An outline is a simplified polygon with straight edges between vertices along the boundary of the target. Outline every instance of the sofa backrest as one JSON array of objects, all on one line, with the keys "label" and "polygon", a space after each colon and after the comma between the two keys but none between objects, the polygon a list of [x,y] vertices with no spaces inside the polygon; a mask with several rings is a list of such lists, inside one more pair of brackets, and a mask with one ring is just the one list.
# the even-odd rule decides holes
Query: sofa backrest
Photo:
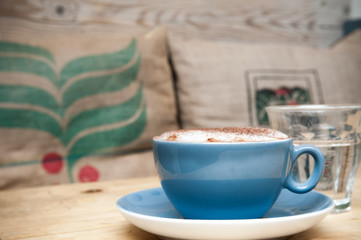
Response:
[{"label": "sofa backrest", "polygon": [[117,24],[122,27],[122,31],[140,32],[155,26],[162,25],[166,26],[170,33],[189,38],[222,39],[253,42],[257,41],[264,42],[287,42],[320,46],[329,46],[342,36],[342,25],[348,17],[350,5],[350,1],[326,0],[248,0],[225,1],[221,0],[202,0],[198,1],[186,0],[144,0],[136,1],[118,0],[96,1],[78,0],[1,0],[0,5],[0,15],[29,21],[40,22],[53,25],[59,28],[66,25],[84,25],[95,23]]}]

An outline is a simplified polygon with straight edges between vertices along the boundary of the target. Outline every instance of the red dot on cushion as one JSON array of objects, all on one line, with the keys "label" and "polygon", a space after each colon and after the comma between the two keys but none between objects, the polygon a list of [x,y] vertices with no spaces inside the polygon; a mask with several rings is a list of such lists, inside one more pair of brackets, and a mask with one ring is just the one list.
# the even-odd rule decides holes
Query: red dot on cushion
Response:
[{"label": "red dot on cushion", "polygon": [[78,174],[78,178],[80,182],[94,182],[98,180],[99,178],[99,173],[97,169],[89,165],[85,165],[87,166],[82,167],[79,172]]},{"label": "red dot on cushion", "polygon": [[294,101],[290,101],[286,104],[291,105],[298,105],[298,102]]},{"label": "red dot on cushion", "polygon": [[279,96],[286,96],[290,95],[291,91],[289,89],[285,88],[280,88],[276,90],[275,91],[276,95]]},{"label": "red dot on cushion", "polygon": [[50,174],[54,174],[58,173],[62,170],[63,164],[63,159],[61,155],[57,153],[53,152],[45,155],[42,160],[42,166],[45,170],[47,172]]}]

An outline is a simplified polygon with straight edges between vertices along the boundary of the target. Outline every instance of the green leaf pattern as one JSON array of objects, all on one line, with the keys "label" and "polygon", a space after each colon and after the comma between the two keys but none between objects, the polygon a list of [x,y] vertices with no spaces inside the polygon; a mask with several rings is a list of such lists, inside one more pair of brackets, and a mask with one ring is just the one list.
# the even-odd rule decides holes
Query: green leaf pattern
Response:
[{"label": "green leaf pattern", "polygon": [[9,83],[0,81],[0,128],[19,128],[34,129],[45,132],[61,140],[68,153],[67,160],[67,168],[70,179],[72,181],[72,170],[77,161],[82,157],[105,152],[110,149],[120,147],[137,139],[145,129],[146,123],[146,107],[143,96],[143,85],[138,82],[138,88],[134,95],[120,103],[113,103],[100,107],[84,110],[73,115],[69,119],[65,119],[66,111],[77,102],[86,99],[105,94],[125,91],[127,86],[137,82],[141,61],[141,57],[137,49],[137,42],[133,39],[125,48],[113,53],[82,57],[68,62],[57,75],[51,64],[56,63],[51,53],[47,49],[11,42],[0,41],[0,72],[31,74],[47,80],[53,84],[61,96],[61,101],[57,101],[55,96],[42,88],[33,85]]}]

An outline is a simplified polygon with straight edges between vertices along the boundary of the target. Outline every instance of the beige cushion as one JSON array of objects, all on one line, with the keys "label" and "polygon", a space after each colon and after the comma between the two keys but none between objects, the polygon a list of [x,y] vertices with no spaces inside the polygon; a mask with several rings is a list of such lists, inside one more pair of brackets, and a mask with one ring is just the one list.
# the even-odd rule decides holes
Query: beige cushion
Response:
[{"label": "beige cushion", "polygon": [[[11,186],[29,186],[72,182],[95,181],[155,174],[152,154],[143,154],[146,149],[151,149],[151,138],[165,131],[177,128],[175,100],[166,41],[166,31],[162,28],[157,28],[148,33],[134,35],[114,26],[109,30],[106,26],[99,25],[79,27],[74,26],[57,28],[45,24],[11,21],[5,18],[0,20],[1,37],[0,46],[0,137],[0,188]],[[140,157],[132,157],[137,151],[141,152]]]},{"label": "beige cushion", "polygon": [[268,121],[264,108],[269,105],[284,104],[321,103],[361,103],[361,46],[361,32],[355,32],[354,34],[339,41],[337,45],[329,49],[319,49],[308,46],[265,44],[258,44],[220,41],[186,40],[170,36],[171,53],[177,77],[177,84],[180,106],[182,126],[186,128],[209,127],[238,126],[267,125]]}]

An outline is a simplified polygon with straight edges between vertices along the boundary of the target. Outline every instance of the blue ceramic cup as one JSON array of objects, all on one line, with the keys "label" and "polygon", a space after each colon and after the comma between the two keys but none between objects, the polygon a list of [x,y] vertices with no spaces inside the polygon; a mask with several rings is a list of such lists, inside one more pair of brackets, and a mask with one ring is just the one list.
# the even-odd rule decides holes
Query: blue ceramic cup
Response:
[{"label": "blue ceramic cup", "polygon": [[[162,187],[173,206],[187,219],[244,219],[261,218],[272,206],[278,197],[282,189],[286,188],[295,193],[305,193],[313,189],[320,179],[324,168],[324,157],[319,149],[311,145],[294,146],[291,138],[271,141],[257,142],[182,142],[162,140],[153,137],[153,148],[155,163]],[[292,176],[291,170],[296,160],[302,154],[309,154],[313,156],[315,162],[314,171],[308,180],[302,183],[295,182]]]}]

